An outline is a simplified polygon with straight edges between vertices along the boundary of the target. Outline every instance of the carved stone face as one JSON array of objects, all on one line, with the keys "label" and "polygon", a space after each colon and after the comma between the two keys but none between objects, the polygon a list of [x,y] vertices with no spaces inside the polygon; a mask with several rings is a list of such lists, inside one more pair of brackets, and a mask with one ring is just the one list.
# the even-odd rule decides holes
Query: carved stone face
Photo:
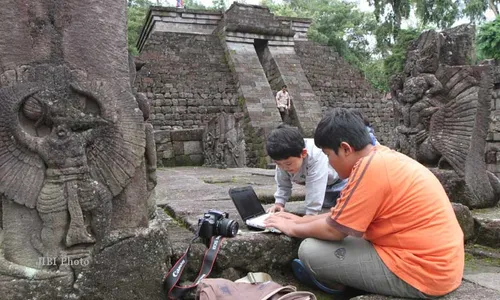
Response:
[{"label": "carved stone face", "polygon": [[62,139],[68,136],[69,132],[69,130],[67,126],[65,125],[59,125],[54,129],[58,137]]},{"label": "carved stone face", "polygon": [[21,105],[19,114],[22,125],[26,131],[35,136],[44,136],[53,131],[60,138],[67,136],[69,132],[82,132],[99,126],[108,123],[100,116],[101,112],[99,101],[89,92],[88,94],[76,89],[70,87],[64,88],[50,87],[30,95],[23,99],[24,103]]}]

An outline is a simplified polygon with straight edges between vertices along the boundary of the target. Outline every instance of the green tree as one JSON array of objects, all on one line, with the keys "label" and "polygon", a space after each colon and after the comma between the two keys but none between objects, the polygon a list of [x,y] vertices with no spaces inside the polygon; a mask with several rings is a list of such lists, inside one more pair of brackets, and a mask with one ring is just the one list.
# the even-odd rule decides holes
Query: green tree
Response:
[{"label": "green tree", "polygon": [[147,13],[149,6],[154,4],[148,0],[128,0],[127,5],[127,28],[128,48],[129,52],[134,55],[137,55],[138,53],[136,46],[137,41],[141,32],[145,17]]},{"label": "green tree", "polygon": [[[383,32],[390,32],[391,36],[396,40],[403,20],[408,18],[410,14],[411,8],[411,0],[369,0],[370,5],[374,6],[374,12],[377,22],[384,24],[385,28]],[[381,36],[377,39],[383,39],[387,37]],[[383,33],[379,31],[379,34]]]},{"label": "green tree", "polygon": [[397,74],[403,71],[406,58],[407,50],[411,42],[418,38],[421,32],[420,30],[416,29],[401,29],[400,32],[399,37],[392,47],[392,52],[384,61],[384,70],[385,76],[388,80],[392,76]]},{"label": "green tree", "polygon": [[492,10],[495,16],[499,16],[500,0],[464,0],[464,4],[463,15],[468,18],[471,22],[475,23],[479,21],[483,21],[485,18],[484,13],[488,8]]},{"label": "green tree", "polygon": [[196,0],[184,0],[184,7],[190,9],[207,9],[207,7],[200,3]]},{"label": "green tree", "polygon": [[374,88],[380,91],[387,92],[389,88],[389,80],[390,76],[387,76],[384,65],[385,61],[384,59],[375,59],[364,64],[362,70],[366,80],[368,80]]},{"label": "green tree", "polygon": [[308,35],[311,40],[333,47],[338,53],[352,63],[360,67],[365,61],[369,60],[372,53],[367,36],[375,31],[376,27],[376,22],[371,14],[359,11],[354,3],[349,3],[338,0],[286,0],[277,4],[270,0],[265,0],[260,3],[269,7],[275,15],[295,17],[303,17],[313,19]]},{"label": "green tree", "polygon": [[226,9],[226,5],[225,0],[213,0],[212,2],[212,6],[211,8],[218,10],[224,10]]},{"label": "green tree", "polygon": [[484,24],[480,27],[479,32],[477,38],[477,44],[479,52],[480,57],[484,59],[492,58],[500,61],[500,16],[497,16],[495,20]]},{"label": "green tree", "polygon": [[312,23],[308,33],[308,38],[313,41],[332,47],[335,51],[350,63],[362,71],[375,88],[384,91],[388,89],[388,81],[387,76],[385,76],[383,60],[372,60],[373,55],[382,54],[374,50],[372,45],[368,42],[368,37],[380,29],[374,17],[371,13],[367,13],[359,11],[354,3],[348,3],[338,0],[287,0],[277,3],[271,0],[262,0],[261,4],[269,7],[272,12],[276,15],[282,16],[301,17],[312,18]]},{"label": "green tree", "polygon": [[462,17],[468,18],[470,22],[476,23],[485,19],[484,13],[489,7],[497,16],[500,5],[500,0],[369,0],[369,4],[374,6],[374,13],[377,20],[383,28],[376,32],[377,37],[377,41],[385,43],[379,43],[378,47],[386,47],[396,41],[403,21],[408,18],[412,9],[414,8],[416,16],[423,26],[429,25],[444,29],[451,26]]},{"label": "green tree", "polygon": [[[415,13],[417,17],[421,21],[423,25],[433,24],[440,28],[444,28],[451,27],[461,16],[460,6],[463,4],[456,0],[414,0],[416,8]],[[471,0],[474,1],[485,1],[483,0]]]}]

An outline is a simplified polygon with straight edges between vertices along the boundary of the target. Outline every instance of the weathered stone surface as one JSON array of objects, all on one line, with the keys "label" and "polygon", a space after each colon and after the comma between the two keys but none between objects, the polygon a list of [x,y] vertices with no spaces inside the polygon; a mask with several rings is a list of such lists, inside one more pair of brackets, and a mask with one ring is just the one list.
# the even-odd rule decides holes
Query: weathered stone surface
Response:
[{"label": "weathered stone surface", "polygon": [[[159,284],[167,252],[163,250],[167,239],[166,231],[155,220],[149,223],[149,213],[153,205],[148,199],[155,185],[156,156],[152,126],[145,122],[149,115],[149,104],[143,94],[135,94],[131,87],[136,68],[126,49],[126,3],[117,0],[93,3],[72,0],[66,1],[54,12],[54,1],[46,0],[25,3],[20,6],[12,0],[2,2],[0,38],[0,170],[2,202],[2,224],[0,258],[0,292],[2,299],[90,299],[131,298],[138,294],[161,299],[161,291],[152,287]],[[120,257],[129,256],[134,262],[119,262]],[[110,290],[107,280],[111,280],[117,288]],[[158,255],[142,256],[149,251]]]},{"label": "weathered stone surface", "polygon": [[163,277],[170,266],[165,264],[165,259],[171,256],[171,247],[169,237],[166,230],[164,213],[160,210],[156,219],[146,228],[118,232],[116,236],[112,234],[109,241],[109,245],[104,247],[93,259],[89,267],[77,273],[77,279],[74,285],[81,295],[81,299],[163,299],[164,295],[162,281]]},{"label": "weathered stone surface", "polygon": [[476,223],[476,243],[490,247],[496,248],[500,248],[500,208],[496,206],[496,208],[476,210],[472,211],[473,216]]},{"label": "weathered stone surface", "polygon": [[202,152],[202,145],[201,141],[188,141],[184,143],[184,154],[186,155],[197,154],[201,154]]},{"label": "weathered stone surface", "polygon": [[[475,257],[482,258],[497,260],[500,262],[500,249],[497,249],[480,245],[476,244],[470,244],[466,246],[465,251]],[[500,272],[500,263],[498,263],[497,266]]]},{"label": "weathered stone surface", "polygon": [[469,66],[473,52],[474,29],[470,26],[464,25],[438,33],[432,30],[423,33],[409,48],[404,74],[400,74],[394,78],[392,85],[392,93],[395,109],[396,149],[412,157],[425,165],[442,169],[450,169],[457,173],[457,177],[453,179],[449,175],[447,181],[457,181],[456,183],[446,182],[445,185],[458,187],[462,193],[449,193],[453,202],[459,202],[471,208],[493,207],[498,201],[500,193],[499,179],[487,170],[484,157],[490,105],[493,85],[490,67],[485,65],[479,66]]},{"label": "weathered stone surface", "polygon": [[490,66],[492,70],[493,81],[494,85],[492,93],[492,98],[490,110],[490,122],[488,130],[486,153],[490,155],[487,156],[487,167],[490,172],[494,173],[497,177],[500,176],[500,103],[500,62],[493,60],[488,60],[482,63]]},{"label": "weathered stone surface", "polygon": [[200,141],[202,138],[203,133],[203,129],[191,129],[189,130],[175,130],[171,132],[171,139],[174,141]]},{"label": "weathered stone surface", "polygon": [[203,140],[203,146],[204,166],[217,167],[223,168],[230,167],[242,167],[246,164],[245,149],[245,144],[243,132],[243,127],[240,121],[242,116],[238,114],[230,115],[223,112],[209,122],[206,127]]},{"label": "weathered stone surface", "polygon": [[464,205],[457,203],[452,203],[453,208],[458,221],[462,230],[464,234],[464,241],[468,241],[475,237],[474,232],[474,220],[471,211]]},{"label": "weathered stone surface", "polygon": [[159,130],[154,132],[155,134],[155,140],[156,144],[163,144],[167,143],[171,141],[171,131],[169,130]]},{"label": "weathered stone surface", "polygon": [[475,274],[465,275],[464,278],[466,280],[477,284],[487,288],[495,290],[499,292],[500,292],[500,273],[481,273],[479,274]]},{"label": "weathered stone surface", "polygon": [[91,257],[83,259],[63,262],[59,271],[53,272],[38,270],[16,265],[1,259],[0,265],[3,269],[8,268],[10,274],[0,273],[0,292],[4,300],[33,299],[60,300],[65,299],[141,299],[145,298],[154,299],[161,299],[165,298],[162,288],[162,277],[170,266],[170,261],[164,261],[172,255],[172,249],[165,225],[165,213],[160,210],[148,228],[139,228],[112,232],[103,247]]},{"label": "weathered stone surface", "polygon": [[456,172],[452,170],[446,170],[435,168],[429,168],[432,173],[437,177],[443,186],[451,202],[467,205],[470,199],[469,194],[465,189],[465,183],[463,178],[460,178]]},{"label": "weathered stone surface", "polygon": [[[152,106],[151,117],[155,130],[194,129],[200,129],[211,119],[223,110],[231,114],[239,110],[236,102],[237,94],[237,87],[227,64],[223,49],[217,36],[213,35],[193,35],[190,31],[188,34],[177,32],[152,32],[143,46],[140,58],[146,63],[138,73],[135,85],[139,92],[149,93],[148,98]],[[220,104],[214,103],[216,99],[221,100]],[[157,20],[154,24],[161,24]],[[160,94],[165,99],[160,99]],[[170,27],[173,23],[167,23]],[[217,93],[220,97],[216,98]]]},{"label": "weathered stone surface", "polygon": [[[500,292],[487,288],[481,286],[476,284],[464,281],[460,287],[455,291],[443,297],[439,298],[445,300],[468,300],[472,299],[477,300],[483,300],[498,299],[500,296]],[[403,300],[403,298],[390,297],[379,295],[364,295],[350,299],[355,300],[390,300]]]},{"label": "weathered stone surface", "polygon": [[234,238],[226,239],[223,243],[216,263],[217,267],[223,270],[230,268],[234,268],[248,272],[257,272],[263,270],[271,270],[276,268],[280,269],[290,264],[293,259],[297,257],[298,249],[300,244],[300,240],[288,237],[284,235],[278,235],[270,233],[254,233],[248,232]]},{"label": "weathered stone surface", "polygon": [[[225,270],[232,268],[244,275],[250,271],[257,271],[286,268],[290,262],[297,254],[298,240],[289,238],[285,236],[268,233],[260,233],[248,230],[241,219],[228,195],[229,187],[244,186],[252,183],[261,200],[272,200],[275,189],[274,170],[243,168],[226,169],[222,170],[214,168],[173,168],[166,171],[159,171],[159,181],[156,200],[159,205],[166,208],[176,219],[187,225],[190,230],[173,225],[169,225],[169,231],[174,249],[172,259],[177,258],[185,251],[190,238],[197,227],[198,220],[208,209],[218,209],[229,213],[229,218],[238,221],[242,233],[235,238],[224,239],[214,273],[216,275]],[[193,253],[190,257],[186,280],[193,280],[199,268],[205,247],[198,242],[194,244]],[[299,199],[303,200],[305,190],[301,185],[298,190],[294,190],[294,200]],[[293,210],[302,205],[301,201],[287,203],[287,209]],[[266,203],[265,208],[270,205]],[[196,201],[196,205],[192,204]]]}]

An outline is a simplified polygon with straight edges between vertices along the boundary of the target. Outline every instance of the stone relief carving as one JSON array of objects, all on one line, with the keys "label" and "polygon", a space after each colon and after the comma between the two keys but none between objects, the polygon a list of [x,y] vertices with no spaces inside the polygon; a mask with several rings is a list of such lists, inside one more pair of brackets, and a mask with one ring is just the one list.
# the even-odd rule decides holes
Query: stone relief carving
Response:
[{"label": "stone relief carving", "polygon": [[144,117],[132,90],[126,43],[126,2],[115,0],[96,2],[69,0],[63,2],[49,0],[27,1],[20,5],[16,0],[5,0],[0,11],[0,66],[0,198],[2,206],[2,230],[0,234],[0,298],[7,300],[22,299],[132,299],[138,295],[150,299],[161,299],[161,275],[170,252],[167,230],[163,223],[164,214],[160,209],[151,220],[148,216],[148,193],[145,155],[146,131]]},{"label": "stone relief carving", "polygon": [[[30,241],[41,257],[80,259],[89,256],[95,244],[102,244],[110,228],[113,197],[119,194],[132,178],[144,155],[144,129],[142,114],[138,111],[133,95],[116,85],[104,81],[63,83],[53,86],[32,84],[26,85],[20,84],[0,89],[0,192],[10,201],[36,211],[41,220],[41,228],[33,232]],[[16,242],[4,239],[5,258],[13,257],[13,261],[19,261],[15,257]],[[7,224],[9,230],[16,231],[15,224]],[[120,99],[120,107],[115,106]]]},{"label": "stone relief carving", "polygon": [[221,168],[232,167],[244,167],[244,141],[238,132],[239,128],[237,124],[237,117],[228,115],[224,111],[210,121],[204,134],[203,143],[204,165]]},{"label": "stone relief carving", "polygon": [[486,169],[484,157],[492,83],[488,68],[484,66],[475,66],[465,65],[467,61],[466,57],[453,57],[470,55],[467,49],[457,52],[450,48],[457,44],[466,48],[474,34],[470,28],[462,26],[440,33],[432,31],[423,33],[413,44],[408,53],[404,75],[399,75],[393,80],[392,87],[396,120],[396,149],[414,158],[425,165],[443,170],[453,170],[457,177],[465,181],[464,195],[451,200],[473,207],[493,206],[498,200],[498,179]]}]

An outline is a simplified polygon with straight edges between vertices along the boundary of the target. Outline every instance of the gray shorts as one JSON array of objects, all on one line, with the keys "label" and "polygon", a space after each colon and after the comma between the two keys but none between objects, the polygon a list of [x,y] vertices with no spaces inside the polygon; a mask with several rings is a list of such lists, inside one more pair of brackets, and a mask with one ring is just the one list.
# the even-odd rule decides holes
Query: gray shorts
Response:
[{"label": "gray shorts", "polygon": [[342,241],[335,242],[331,241],[326,241],[310,238],[304,240],[301,244],[299,250],[299,258],[316,279],[328,286],[329,282],[334,283],[338,283],[372,293],[400,297],[426,299],[432,299],[437,297],[427,296],[418,290],[399,278],[387,268],[379,256],[371,243],[363,239],[351,237],[347,237]]}]

